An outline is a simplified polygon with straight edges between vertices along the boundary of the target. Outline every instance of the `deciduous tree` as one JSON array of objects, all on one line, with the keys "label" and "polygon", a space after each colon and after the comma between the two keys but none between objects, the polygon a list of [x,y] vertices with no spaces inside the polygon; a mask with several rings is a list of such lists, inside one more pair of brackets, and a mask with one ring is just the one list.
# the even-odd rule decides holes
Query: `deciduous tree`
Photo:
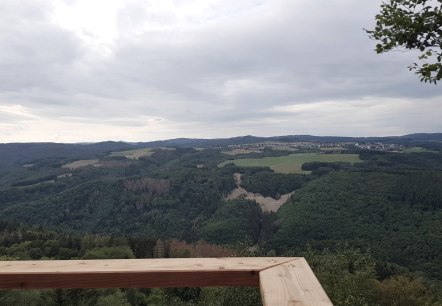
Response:
[{"label": "deciduous tree", "polygon": [[442,53],[442,42],[441,38],[442,30],[442,0],[390,0],[385,2],[381,6],[381,11],[376,16],[376,25],[374,30],[365,30],[371,38],[380,41],[376,46],[376,53],[382,53],[401,48],[411,50],[417,50],[420,52],[419,63],[414,63],[408,67],[410,71],[414,71],[419,76],[421,81],[428,82],[436,84],[442,77],[442,65],[441,61]]}]

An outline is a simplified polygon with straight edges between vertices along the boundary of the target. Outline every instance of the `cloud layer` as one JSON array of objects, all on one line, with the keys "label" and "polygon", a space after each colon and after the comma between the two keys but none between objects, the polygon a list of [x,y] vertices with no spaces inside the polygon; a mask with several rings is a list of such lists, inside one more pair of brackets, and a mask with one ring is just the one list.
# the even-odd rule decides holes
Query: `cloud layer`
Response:
[{"label": "cloud layer", "polygon": [[81,0],[27,1],[3,0],[0,7],[0,142],[35,141],[56,141],[65,142],[111,140],[143,141],[181,137],[225,137],[249,134],[266,136],[288,134],[344,135],[355,136],[395,135],[414,132],[441,132],[442,92],[440,87],[421,83],[405,68],[415,60],[416,54],[399,52],[377,56],[373,51],[375,42],[369,40],[362,28],[371,28],[381,1],[322,0],[318,1],[297,0],[185,1],[167,0],[159,1],[111,0],[106,2]]}]

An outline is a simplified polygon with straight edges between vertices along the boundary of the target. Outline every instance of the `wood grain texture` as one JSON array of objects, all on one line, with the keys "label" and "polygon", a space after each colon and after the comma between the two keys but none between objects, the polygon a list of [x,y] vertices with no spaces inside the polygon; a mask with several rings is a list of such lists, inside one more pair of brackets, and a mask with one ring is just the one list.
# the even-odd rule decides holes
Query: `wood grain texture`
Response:
[{"label": "wood grain texture", "polygon": [[276,258],[192,258],[170,259],[133,259],[111,260],[75,260],[41,261],[0,261],[0,288],[40,288],[131,288],[142,287],[146,288],[153,287],[186,287],[193,286],[197,287],[218,286],[259,286],[259,271],[295,259],[282,257]]},{"label": "wood grain texture", "polygon": [[199,287],[222,286],[260,286],[264,306],[285,306],[289,305],[310,306],[328,306],[332,305],[326,294],[303,257],[249,257],[245,258],[235,257],[228,258],[191,258],[169,259],[132,259],[110,260],[63,260],[41,261],[0,261],[0,289],[33,289],[56,288],[142,288],[165,287]]},{"label": "wood grain texture", "polygon": [[149,288],[188,287],[198,287],[227,286],[238,287],[242,286],[255,287],[259,287],[259,272],[253,271],[214,271],[192,272],[181,272],[126,272],[118,273],[114,272],[104,273],[61,273],[57,274],[51,273],[28,274],[0,276],[0,289],[38,289],[61,288]]},{"label": "wood grain texture", "polygon": [[333,306],[325,292],[304,258],[298,258],[288,262],[260,271],[260,284],[261,294],[264,306]]}]

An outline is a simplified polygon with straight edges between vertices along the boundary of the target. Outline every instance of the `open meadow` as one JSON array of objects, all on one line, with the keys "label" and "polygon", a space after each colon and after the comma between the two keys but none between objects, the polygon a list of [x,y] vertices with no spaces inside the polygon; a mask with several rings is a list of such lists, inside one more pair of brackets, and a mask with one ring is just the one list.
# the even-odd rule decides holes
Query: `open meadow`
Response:
[{"label": "open meadow", "polygon": [[261,166],[265,166],[269,167],[276,172],[283,173],[308,173],[308,171],[303,171],[301,168],[304,163],[316,161],[323,162],[348,162],[353,163],[362,161],[357,154],[330,154],[308,153],[299,153],[276,157],[252,158],[228,160],[218,165],[221,167],[229,163],[233,163],[239,166],[252,167]]}]

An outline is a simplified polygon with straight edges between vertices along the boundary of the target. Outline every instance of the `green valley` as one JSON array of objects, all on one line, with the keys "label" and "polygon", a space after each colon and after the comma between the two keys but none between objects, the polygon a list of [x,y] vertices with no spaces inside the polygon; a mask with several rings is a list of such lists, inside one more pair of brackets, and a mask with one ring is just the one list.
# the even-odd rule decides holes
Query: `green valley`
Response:
[{"label": "green valley", "polygon": [[[440,141],[390,140],[368,142],[328,140],[285,142],[254,142],[249,138],[240,139],[210,141],[192,140],[175,143],[104,144],[83,145],[27,144],[28,151],[18,156],[13,146],[0,144],[0,150],[5,156],[0,173],[0,257],[4,260],[18,259],[139,258],[225,256],[305,256],[335,305],[388,305],[399,296],[410,305],[440,305],[442,298],[442,155]],[[208,305],[217,299],[221,305],[256,305],[260,303],[259,292],[253,289],[186,289],[4,291],[0,293],[0,303],[5,304],[22,299],[38,305],[76,305],[82,301],[89,305],[111,302],[124,305]],[[228,197],[236,188],[276,200],[286,195],[290,200],[264,212],[256,202],[243,196]],[[236,149],[234,158],[228,153]],[[408,288],[405,293],[398,288]]]}]

